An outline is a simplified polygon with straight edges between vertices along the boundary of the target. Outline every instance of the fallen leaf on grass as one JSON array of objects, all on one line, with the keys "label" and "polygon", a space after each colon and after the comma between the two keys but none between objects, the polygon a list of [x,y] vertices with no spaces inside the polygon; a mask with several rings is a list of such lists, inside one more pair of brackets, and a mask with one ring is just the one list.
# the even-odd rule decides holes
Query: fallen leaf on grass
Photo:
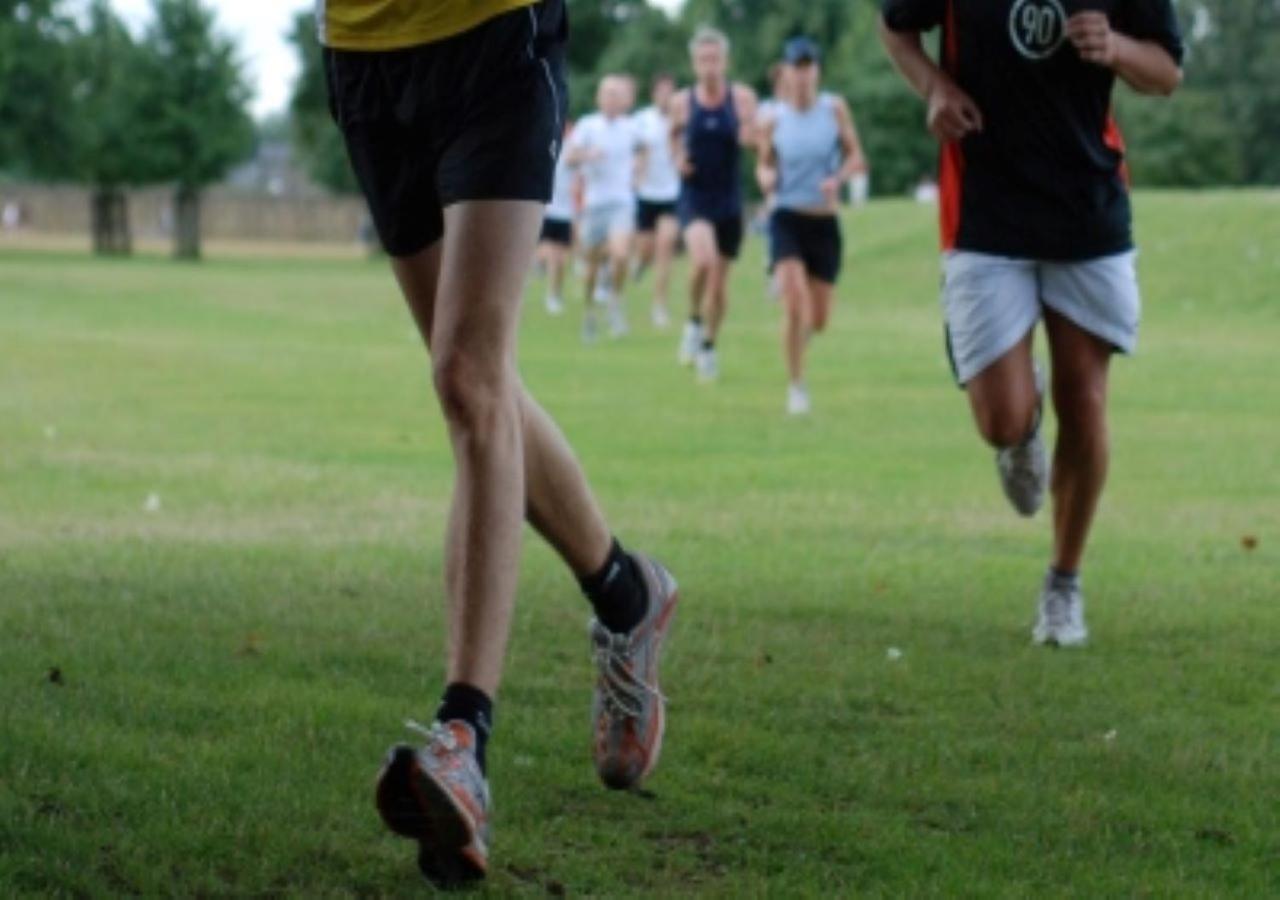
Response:
[{"label": "fallen leaf on grass", "polygon": [[886,651],[886,657],[888,661],[895,662],[900,660],[903,655],[903,651],[896,647],[889,647]]},{"label": "fallen leaf on grass", "polygon": [[237,650],[237,655],[242,656],[255,656],[261,654],[261,642],[259,636],[254,633],[249,633],[245,637],[241,647]]},{"label": "fallen leaf on grass", "polygon": [[47,675],[47,680],[49,683],[61,686],[65,685],[65,683],[61,669],[57,666],[49,668]]},{"label": "fallen leaf on grass", "polygon": [[142,507],[144,512],[153,513],[160,511],[162,505],[160,496],[154,492],[147,495]]},{"label": "fallen leaf on grass", "polygon": [[1247,535],[1241,538],[1241,545],[1245,551],[1254,551],[1258,546],[1258,540],[1256,536],[1251,535]]}]

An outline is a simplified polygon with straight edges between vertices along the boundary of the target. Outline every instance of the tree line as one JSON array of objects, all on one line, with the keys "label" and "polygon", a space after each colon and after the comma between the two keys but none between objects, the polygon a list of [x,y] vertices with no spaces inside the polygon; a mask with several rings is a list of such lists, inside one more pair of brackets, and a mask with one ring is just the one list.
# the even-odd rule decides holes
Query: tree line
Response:
[{"label": "tree line", "polygon": [[[873,189],[880,194],[901,194],[936,167],[937,149],[923,128],[923,106],[895,73],[878,41],[879,0],[688,0],[674,19],[644,0],[567,0],[571,29],[568,57],[572,113],[579,116],[592,106],[597,81],[606,73],[631,73],[642,88],[658,72],[672,73],[685,84],[692,81],[686,45],[694,29],[705,22],[721,28],[732,40],[732,75],[768,95],[768,72],[786,38],[804,33],[824,47],[824,87],[845,96],[852,105],[873,171]],[[1116,92],[1117,116],[1131,150],[1133,178],[1141,186],[1180,187],[1280,184],[1280,0],[1174,0],[1187,42],[1186,85],[1171,101],[1140,99],[1122,86]],[[299,15],[293,36],[304,66],[291,104],[296,137],[314,178],[334,190],[354,190],[337,135],[329,126],[312,16]]]},{"label": "tree line", "polygon": [[180,259],[200,256],[199,208],[202,189],[219,181],[253,149],[255,127],[247,108],[251,94],[235,44],[216,30],[212,10],[197,0],[152,0],[150,21],[140,38],[135,38],[105,0],[92,0],[79,17],[63,0],[0,0],[0,173],[16,179],[78,182],[91,187],[91,221],[94,251],[106,254],[128,254],[132,248],[127,209],[128,188],[152,184],[173,185],[174,253]]},{"label": "tree line", "polygon": [[[254,124],[246,109],[251,94],[236,45],[216,29],[211,7],[198,0],[151,0],[151,20],[140,37],[133,36],[104,0],[72,5],[71,0],[0,0],[0,174],[13,178],[73,181],[91,186],[94,247],[101,253],[129,252],[127,189],[157,183],[174,185],[175,252],[181,257],[199,255],[199,202],[202,188],[221,179],[254,148]],[[589,110],[598,78],[612,72],[630,73],[642,87],[659,71],[690,82],[687,42],[697,24],[714,23],[731,38],[733,75],[768,95],[767,74],[789,36],[806,33],[825,48],[824,86],[850,100],[873,168],[873,189],[880,194],[900,194],[935,168],[936,148],[923,129],[923,107],[897,76],[878,43],[878,0],[688,0],[675,18],[641,0],[567,0],[572,28],[568,56],[573,114]],[[1188,45],[1185,87],[1171,101],[1138,101],[1123,87],[1117,91],[1117,116],[1129,142],[1133,180],[1143,186],[1280,185],[1280,0],[1175,0]],[[312,179],[334,192],[351,193],[356,187],[330,116],[313,14],[301,13],[289,34],[301,61],[289,108],[289,134]]]}]

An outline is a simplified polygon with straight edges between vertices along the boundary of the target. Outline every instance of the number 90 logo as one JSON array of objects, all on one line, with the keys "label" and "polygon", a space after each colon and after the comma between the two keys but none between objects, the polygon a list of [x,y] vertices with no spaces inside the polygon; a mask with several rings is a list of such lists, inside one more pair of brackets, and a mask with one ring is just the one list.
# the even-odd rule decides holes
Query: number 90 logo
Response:
[{"label": "number 90 logo", "polygon": [[1011,39],[1018,52],[1028,59],[1042,60],[1052,56],[1065,40],[1066,15],[1059,0],[1017,0],[1012,7],[1009,24]]}]

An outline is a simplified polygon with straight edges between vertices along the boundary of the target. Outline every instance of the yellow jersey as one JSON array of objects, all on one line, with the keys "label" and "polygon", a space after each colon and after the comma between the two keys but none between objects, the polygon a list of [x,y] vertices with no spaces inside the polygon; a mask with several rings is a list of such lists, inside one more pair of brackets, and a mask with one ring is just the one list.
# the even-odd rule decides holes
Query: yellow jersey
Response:
[{"label": "yellow jersey", "polygon": [[330,48],[363,51],[393,50],[435,42],[462,33],[500,14],[533,4],[537,0],[317,0],[317,21],[321,43]]}]

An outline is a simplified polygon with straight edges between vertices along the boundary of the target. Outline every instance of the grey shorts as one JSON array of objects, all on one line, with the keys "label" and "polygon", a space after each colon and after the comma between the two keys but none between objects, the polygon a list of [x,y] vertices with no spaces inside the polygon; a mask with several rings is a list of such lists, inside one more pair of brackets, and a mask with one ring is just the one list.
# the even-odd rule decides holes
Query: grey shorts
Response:
[{"label": "grey shorts", "polygon": [[585,249],[597,249],[616,235],[630,235],[635,230],[635,208],[633,203],[619,202],[585,209],[580,224],[580,239]]},{"label": "grey shorts", "polygon": [[944,255],[942,302],[945,317],[948,352],[957,381],[963,385],[1008,352],[1037,324],[1046,306],[1125,354],[1135,351],[1141,310],[1134,251],[1078,262],[1061,263],[1009,258],[967,251],[955,251]]}]

